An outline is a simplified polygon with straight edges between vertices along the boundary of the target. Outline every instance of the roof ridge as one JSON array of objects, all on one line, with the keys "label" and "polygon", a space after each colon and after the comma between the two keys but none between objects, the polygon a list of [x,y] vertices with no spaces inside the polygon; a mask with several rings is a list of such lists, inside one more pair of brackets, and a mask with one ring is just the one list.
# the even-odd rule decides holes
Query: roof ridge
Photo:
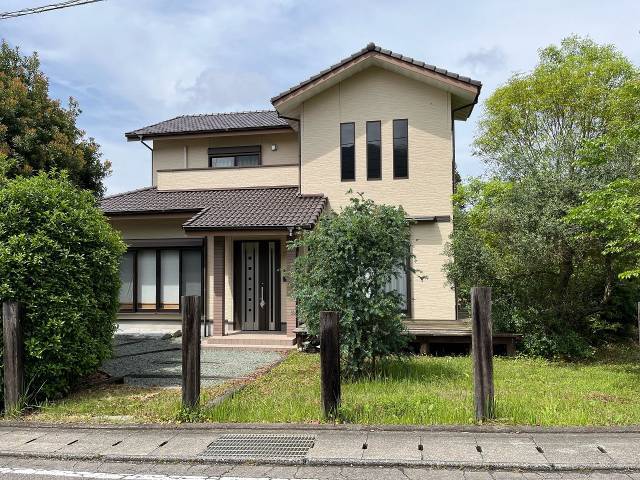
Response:
[{"label": "roof ridge", "polygon": [[118,193],[116,194],[106,196],[101,199],[101,201],[104,200],[111,199],[130,194],[141,192],[143,191],[157,189],[157,187],[151,186],[147,186],[149,187],[145,187],[127,191]]},{"label": "roof ridge", "polygon": [[[277,113],[276,109],[262,109],[260,110],[256,110],[234,111],[220,112],[204,113],[188,114],[180,115],[174,118],[200,117],[205,116],[212,116],[235,115],[255,113]],[[166,121],[173,120],[174,119],[170,119]]]},{"label": "roof ridge", "polygon": [[271,102],[273,103],[286,96],[307,85],[321,77],[343,66],[357,58],[368,54],[374,52],[403,61],[447,77],[481,88],[482,83],[469,77],[455,73],[446,69],[437,67],[420,60],[417,60],[412,57],[406,56],[381,47],[370,41],[366,46],[316,74],[309,77],[286,90],[271,98]]}]

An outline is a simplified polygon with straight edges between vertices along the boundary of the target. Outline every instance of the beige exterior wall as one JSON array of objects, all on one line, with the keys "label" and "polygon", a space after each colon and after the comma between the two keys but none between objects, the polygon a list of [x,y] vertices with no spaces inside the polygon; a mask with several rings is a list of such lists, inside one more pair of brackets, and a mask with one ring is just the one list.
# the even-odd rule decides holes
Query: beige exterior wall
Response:
[{"label": "beige exterior wall", "polygon": [[447,258],[443,253],[443,245],[447,242],[452,230],[452,222],[421,222],[412,226],[412,251],[415,256],[413,267],[426,277],[422,281],[417,275],[413,275],[411,280],[412,292],[412,318],[419,320],[455,320],[455,297],[453,289],[447,285],[445,276],[442,270]]},{"label": "beige exterior wall", "polygon": [[[327,195],[331,206],[335,209],[345,204],[348,198],[345,194],[349,189],[364,193],[377,202],[402,205],[410,215],[450,215],[452,210],[451,202],[452,182],[452,150],[450,97],[447,92],[389,71],[375,67],[363,71],[306,101],[302,108],[302,193],[323,193]],[[393,179],[392,162],[392,120],[407,118],[409,127],[409,179]],[[340,176],[339,124],[345,122],[355,122],[356,134],[356,181],[342,182]],[[382,180],[366,181],[366,121],[381,121]]]},{"label": "beige exterior wall", "polygon": [[[180,139],[156,139],[153,143],[153,185],[157,184],[158,170],[179,169],[187,168],[192,169],[208,168],[208,147],[220,147],[262,145],[262,165],[285,165],[298,164],[298,138],[297,133],[289,132],[255,135],[214,136],[199,138],[187,137]],[[229,169],[228,173],[240,178],[233,183],[242,183],[242,178],[245,174],[243,169]],[[216,182],[215,176],[211,175],[208,180]],[[219,187],[206,185],[200,188],[217,188]],[[277,145],[277,150],[272,152],[272,145]],[[296,173],[295,185],[298,182]]]},{"label": "beige exterior wall", "polygon": [[179,238],[187,237],[181,225],[193,215],[181,216],[159,216],[150,218],[127,216],[117,217],[119,216],[109,217],[110,224],[122,234],[124,240],[158,239]]},{"label": "beige exterior wall", "polygon": [[162,190],[183,190],[225,188],[236,188],[260,186],[267,186],[298,185],[299,180],[298,165],[276,165],[257,167],[249,167],[221,169],[193,169],[166,171],[157,171],[157,189]]}]

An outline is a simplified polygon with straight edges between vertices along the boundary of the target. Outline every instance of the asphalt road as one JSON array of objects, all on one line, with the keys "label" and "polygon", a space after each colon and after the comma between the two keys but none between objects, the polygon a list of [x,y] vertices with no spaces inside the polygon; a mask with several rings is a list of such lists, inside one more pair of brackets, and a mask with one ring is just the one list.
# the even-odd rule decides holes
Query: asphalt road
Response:
[{"label": "asphalt road", "polygon": [[273,466],[256,464],[251,465],[193,464],[150,464],[110,462],[93,462],[15,458],[3,456],[0,460],[0,478],[20,480],[86,479],[113,480],[283,480],[303,479],[336,480],[485,480],[580,479],[584,480],[609,479],[640,480],[640,473],[585,472],[579,473],[496,471],[432,469],[418,468],[345,467],[325,466]]}]

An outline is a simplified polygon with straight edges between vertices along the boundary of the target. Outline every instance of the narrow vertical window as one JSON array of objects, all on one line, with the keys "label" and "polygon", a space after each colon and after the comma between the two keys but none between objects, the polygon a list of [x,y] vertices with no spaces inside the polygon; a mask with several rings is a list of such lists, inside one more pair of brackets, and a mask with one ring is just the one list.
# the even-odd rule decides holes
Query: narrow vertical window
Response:
[{"label": "narrow vertical window", "polygon": [[178,310],[180,301],[179,284],[179,250],[161,250],[160,273],[160,308],[170,310]]},{"label": "narrow vertical window", "polygon": [[394,178],[408,178],[408,120],[404,119],[393,120],[393,164]]},{"label": "narrow vertical window", "polygon": [[134,272],[135,252],[127,252],[122,256],[120,266],[120,277],[121,285],[119,295],[120,310],[133,310],[134,306]]},{"label": "narrow vertical window", "polygon": [[138,284],[137,289],[138,293],[137,310],[156,310],[156,250],[142,250],[138,252],[137,258]]},{"label": "narrow vertical window", "polygon": [[355,123],[341,123],[340,128],[341,165],[341,180],[346,181],[355,180]]},{"label": "narrow vertical window", "polygon": [[370,121],[366,123],[367,147],[367,179],[370,180],[381,179],[382,175],[381,168],[381,121]]},{"label": "narrow vertical window", "polygon": [[398,293],[402,298],[401,309],[403,313],[408,313],[409,307],[409,295],[410,293],[408,271],[404,268],[400,270],[390,279],[385,288],[385,291],[389,292],[394,291]]}]

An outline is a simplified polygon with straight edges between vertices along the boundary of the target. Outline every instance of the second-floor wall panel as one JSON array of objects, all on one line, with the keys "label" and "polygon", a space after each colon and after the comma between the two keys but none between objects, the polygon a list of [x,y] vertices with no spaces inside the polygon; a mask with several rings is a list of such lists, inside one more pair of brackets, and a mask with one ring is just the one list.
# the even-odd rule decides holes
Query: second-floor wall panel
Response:
[{"label": "second-floor wall panel", "polygon": [[[229,182],[234,186],[250,186],[273,185],[273,183],[263,183],[260,177],[264,175],[264,182],[278,181],[276,170],[285,171],[291,170],[290,166],[297,171],[299,153],[297,132],[288,131],[283,133],[228,135],[220,135],[204,137],[187,137],[171,139],[155,139],[153,147],[153,185],[163,188],[158,179],[162,177],[165,188],[190,188],[183,182],[196,180],[197,188],[223,188],[229,186]],[[245,167],[210,168],[210,154],[215,149],[239,147],[259,147],[260,155],[260,166]],[[275,185],[291,184],[289,176],[285,173],[287,183],[276,183]],[[274,166],[282,166],[282,169],[264,168]],[[298,183],[297,172],[293,184]]]},{"label": "second-floor wall panel", "polygon": [[[374,67],[363,71],[311,98],[302,105],[302,193],[325,193],[332,208],[338,208],[348,201],[347,191],[363,192],[375,202],[400,205],[412,216],[429,215],[451,215],[453,149],[452,145],[450,96],[448,92],[383,69]],[[394,178],[393,162],[394,148],[393,122],[405,119],[408,124],[408,178]],[[355,180],[343,181],[341,175],[340,123],[353,123],[355,130]],[[368,179],[366,122],[380,122],[381,179]]]}]

